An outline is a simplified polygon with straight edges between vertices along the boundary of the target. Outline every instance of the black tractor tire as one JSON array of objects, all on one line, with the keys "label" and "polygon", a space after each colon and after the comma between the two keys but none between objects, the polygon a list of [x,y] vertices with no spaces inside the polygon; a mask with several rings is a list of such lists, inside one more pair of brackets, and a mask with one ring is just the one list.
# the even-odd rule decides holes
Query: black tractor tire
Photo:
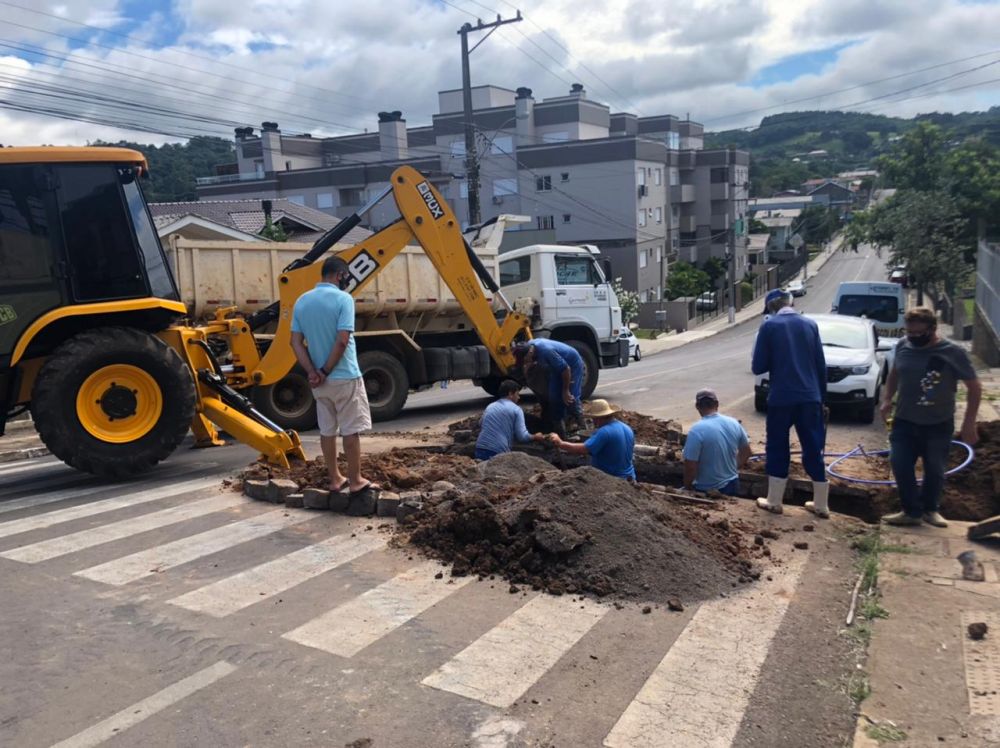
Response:
[{"label": "black tractor tire", "polygon": [[755,411],[759,413],[767,413],[767,396],[764,394],[755,393],[754,399],[754,403]]},{"label": "black tractor tire", "polygon": [[575,340],[567,340],[563,342],[572,347],[578,352],[583,360],[585,369],[582,387],[582,399],[586,400],[590,398],[597,386],[599,377],[599,364],[597,356],[591,347],[582,342]]},{"label": "black tractor tire", "polygon": [[382,351],[367,351],[359,355],[358,360],[363,376],[373,421],[379,422],[394,419],[402,410],[408,397],[410,384],[407,373],[401,362],[392,354]]},{"label": "black tractor tire", "polygon": [[[144,473],[171,454],[186,436],[196,409],[196,392],[191,372],[176,351],[154,335],[134,328],[108,327],[87,331],[70,338],[57,347],[41,368],[33,387],[31,409],[36,428],[43,442],[56,457],[76,469],[103,477],[118,478]],[[78,394],[88,378],[105,368],[117,366],[135,367],[150,377],[150,386],[158,390],[162,405],[155,421],[146,432],[129,441],[112,442],[95,436],[81,421],[87,417],[77,411]],[[126,411],[131,407],[134,412],[118,419],[123,422],[144,405],[136,395],[135,403],[123,405]],[[118,390],[128,399],[127,390],[119,386]]]},{"label": "black tractor tire", "polygon": [[317,427],[316,405],[306,373],[297,363],[286,376],[274,384],[254,387],[250,396],[254,405],[260,412],[283,428],[299,431],[307,431]]}]

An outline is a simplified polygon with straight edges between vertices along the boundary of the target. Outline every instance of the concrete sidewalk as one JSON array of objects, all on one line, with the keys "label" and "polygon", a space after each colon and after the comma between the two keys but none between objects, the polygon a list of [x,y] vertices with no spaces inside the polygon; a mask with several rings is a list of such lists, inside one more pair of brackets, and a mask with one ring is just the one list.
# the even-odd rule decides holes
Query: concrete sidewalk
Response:
[{"label": "concrete sidewalk", "polygon": [[[737,326],[754,319],[760,320],[764,311],[764,301],[762,296],[747,305],[735,314],[735,321],[733,325],[729,325],[727,312],[720,313],[716,318],[697,327],[680,333],[670,334],[655,340],[640,339],[640,346],[643,356],[655,355],[700,340],[710,337],[731,327]],[[815,257],[808,264],[807,277],[812,278],[844,244],[837,236]]]}]

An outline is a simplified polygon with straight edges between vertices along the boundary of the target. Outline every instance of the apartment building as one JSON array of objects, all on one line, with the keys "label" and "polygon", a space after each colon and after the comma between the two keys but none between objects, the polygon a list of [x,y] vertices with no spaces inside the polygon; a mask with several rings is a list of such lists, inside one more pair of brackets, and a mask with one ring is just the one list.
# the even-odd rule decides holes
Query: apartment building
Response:
[{"label": "apartment building", "polygon": [[[473,87],[473,115],[479,156],[481,219],[504,213],[525,214],[534,220],[521,228],[524,246],[541,232],[564,244],[595,244],[607,256],[627,289],[637,290],[645,301],[660,299],[670,265],[678,259],[698,263],[733,252],[737,278],[747,269],[747,238],[742,228],[747,208],[749,155],[741,150],[703,150],[703,126],[671,115],[644,117],[611,111],[607,105],[590,99],[578,83],[567,95],[536,101],[528,87],[512,90],[490,85]],[[378,132],[323,138],[282,133],[276,122],[264,122],[258,135],[250,127],[236,128],[236,162],[197,182],[201,199],[282,198],[341,217],[348,215],[386,184],[394,168],[407,163],[424,173],[441,191],[461,219],[468,219],[468,187],[465,178],[464,119],[461,90],[440,91],[431,126],[408,127],[400,111],[379,113]],[[377,229],[396,219],[391,206],[380,206],[368,217],[366,226]]]}]

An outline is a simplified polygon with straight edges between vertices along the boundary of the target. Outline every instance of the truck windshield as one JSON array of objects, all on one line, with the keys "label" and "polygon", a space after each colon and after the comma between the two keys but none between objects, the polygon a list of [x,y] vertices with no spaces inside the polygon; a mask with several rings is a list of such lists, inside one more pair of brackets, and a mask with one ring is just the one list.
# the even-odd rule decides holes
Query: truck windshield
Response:
[{"label": "truck windshield", "polygon": [[557,255],[555,259],[557,282],[561,285],[590,285],[601,284],[603,280],[590,255],[581,256]]},{"label": "truck windshield", "polygon": [[863,317],[885,323],[894,323],[898,321],[899,309],[898,299],[892,296],[872,295],[845,295],[840,297],[837,312],[842,315]]}]

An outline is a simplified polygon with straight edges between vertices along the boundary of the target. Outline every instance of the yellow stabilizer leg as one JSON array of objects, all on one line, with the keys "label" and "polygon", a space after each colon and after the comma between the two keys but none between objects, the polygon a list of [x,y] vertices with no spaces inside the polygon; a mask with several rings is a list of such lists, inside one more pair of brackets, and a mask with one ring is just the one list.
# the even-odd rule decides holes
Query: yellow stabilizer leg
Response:
[{"label": "yellow stabilizer leg", "polygon": [[276,432],[271,430],[223,403],[220,399],[213,397],[203,397],[201,405],[205,417],[238,440],[259,450],[267,462],[289,468],[289,458],[306,459],[299,437],[296,432]]}]

